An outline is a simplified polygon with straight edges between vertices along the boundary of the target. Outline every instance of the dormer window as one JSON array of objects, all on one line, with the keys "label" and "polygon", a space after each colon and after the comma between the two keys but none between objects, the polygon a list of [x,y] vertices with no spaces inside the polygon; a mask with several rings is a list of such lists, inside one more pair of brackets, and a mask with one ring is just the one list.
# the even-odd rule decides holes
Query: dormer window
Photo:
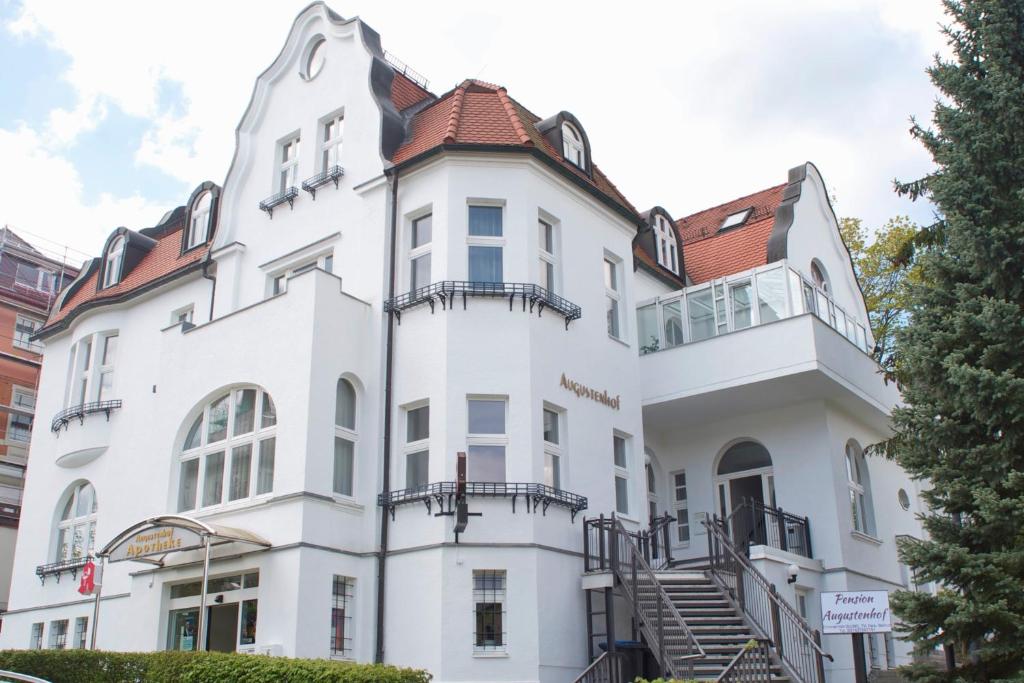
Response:
[{"label": "dormer window", "polygon": [[123,266],[125,245],[125,238],[119,235],[111,244],[108,250],[105,262],[103,278],[103,287],[106,288],[117,284],[120,280]]},{"label": "dormer window", "polygon": [[659,214],[655,218],[654,230],[658,263],[675,274],[679,274],[677,247],[674,231],[668,219]]},{"label": "dormer window", "polygon": [[189,227],[188,238],[186,249],[191,249],[205,242],[208,237],[212,203],[212,194],[209,190],[202,193],[193,206]]},{"label": "dormer window", "polygon": [[568,161],[580,168],[585,170],[585,150],[582,136],[571,123],[566,122],[561,125],[563,148],[563,157]]},{"label": "dormer window", "polygon": [[744,224],[752,212],[752,207],[729,215],[726,217],[719,229],[719,231],[724,231]]}]

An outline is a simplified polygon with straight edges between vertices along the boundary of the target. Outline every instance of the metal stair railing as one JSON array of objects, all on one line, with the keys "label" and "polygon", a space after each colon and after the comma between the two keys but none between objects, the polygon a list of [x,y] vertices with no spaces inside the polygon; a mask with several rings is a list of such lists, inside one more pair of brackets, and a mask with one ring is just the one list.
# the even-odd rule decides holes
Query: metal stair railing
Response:
[{"label": "metal stair railing", "polygon": [[770,683],[772,679],[772,664],[769,640],[758,638],[747,642],[718,677],[715,683]]},{"label": "metal stair railing", "polygon": [[708,532],[710,574],[713,580],[729,593],[755,630],[768,640],[786,672],[798,683],[825,683],[823,659],[834,659],[821,648],[820,632],[814,630],[778,592],[775,586],[751,564],[749,559],[735,548],[723,520],[715,516],[702,522]]},{"label": "metal stair railing", "polygon": [[618,519],[613,519],[610,530],[610,540],[611,567],[622,587],[651,650],[663,670],[675,679],[693,679],[693,660],[705,657],[705,652],[687,623],[680,614],[630,533],[622,525]]},{"label": "metal stair railing", "polygon": [[623,654],[615,652],[604,652],[598,657],[575,679],[573,683],[625,683],[622,666]]}]

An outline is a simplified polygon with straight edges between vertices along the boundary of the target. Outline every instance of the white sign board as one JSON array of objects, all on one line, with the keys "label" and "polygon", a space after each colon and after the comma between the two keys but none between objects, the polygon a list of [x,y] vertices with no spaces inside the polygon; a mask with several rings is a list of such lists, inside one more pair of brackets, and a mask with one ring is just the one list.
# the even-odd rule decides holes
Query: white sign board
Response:
[{"label": "white sign board", "polygon": [[822,633],[827,634],[860,633],[884,633],[891,632],[891,616],[887,591],[847,591],[843,592],[821,592]]},{"label": "white sign board", "polygon": [[108,561],[113,562],[136,559],[158,555],[165,555],[171,552],[195,549],[203,547],[203,540],[200,535],[190,530],[171,526],[150,527],[141,531],[112,549],[108,555]]}]

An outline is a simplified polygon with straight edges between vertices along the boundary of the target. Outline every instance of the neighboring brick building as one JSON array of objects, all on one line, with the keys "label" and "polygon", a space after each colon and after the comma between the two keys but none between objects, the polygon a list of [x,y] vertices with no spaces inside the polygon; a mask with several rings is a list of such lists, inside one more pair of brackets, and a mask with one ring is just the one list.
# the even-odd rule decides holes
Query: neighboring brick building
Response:
[{"label": "neighboring brick building", "polygon": [[41,345],[31,340],[32,335],[44,323],[58,291],[63,285],[72,282],[79,269],[45,255],[8,228],[3,226],[0,230],[0,614],[7,608],[15,541],[21,508],[22,493],[35,405],[35,396],[41,364]]}]

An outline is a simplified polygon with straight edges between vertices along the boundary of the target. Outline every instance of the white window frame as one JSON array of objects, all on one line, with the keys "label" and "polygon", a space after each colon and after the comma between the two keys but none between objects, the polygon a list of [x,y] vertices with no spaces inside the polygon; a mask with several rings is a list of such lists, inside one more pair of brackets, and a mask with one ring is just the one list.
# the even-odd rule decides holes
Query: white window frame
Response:
[{"label": "white window frame", "polygon": [[[342,149],[344,130],[344,111],[327,117],[320,122],[319,147],[319,164],[321,172],[326,172],[335,167],[340,167],[340,157]],[[332,137],[328,137],[328,129],[333,125],[335,133]]]},{"label": "white window frame", "polygon": [[[566,410],[545,402],[542,407],[541,430],[541,438],[543,443],[544,461],[544,483],[556,489],[566,490],[565,473],[566,433]],[[544,434],[545,414],[551,412],[555,417],[558,442],[551,442],[546,439]],[[552,476],[548,476],[548,471],[552,471]]]},{"label": "white window frame", "polygon": [[121,281],[126,244],[126,239],[123,235],[119,235],[111,244],[104,259],[103,288],[107,288],[117,284]]},{"label": "white window frame", "polygon": [[[406,488],[410,488],[409,481],[408,459],[410,455],[415,455],[426,453],[428,475],[425,483],[429,483],[430,441],[430,405],[429,400],[425,399],[402,406],[402,411],[404,418],[402,426],[404,430],[403,441],[403,467],[405,471],[404,479]],[[427,408],[427,435],[421,439],[409,441],[409,419],[412,413],[423,408]]]},{"label": "white window frame", "polygon": [[29,649],[34,650],[38,650],[43,649],[43,643],[45,622],[36,622],[31,624]]},{"label": "white window frame", "polygon": [[[408,271],[407,275],[408,285],[407,289],[411,291],[431,284],[433,273],[432,244],[433,245],[433,210],[429,208],[411,215],[407,218],[408,226],[408,238],[406,242],[408,249]],[[414,262],[423,257],[427,257],[430,261],[429,273],[425,283],[416,283],[414,276]],[[416,235],[417,223],[427,219],[431,222],[431,239],[417,246],[413,246]]]},{"label": "white window frame", "polygon": [[[611,323],[609,319],[607,329],[609,337],[624,343],[627,338],[623,313],[624,299],[622,269],[622,261],[615,255],[605,252],[602,264],[602,279],[604,283],[606,306],[606,317],[609,312],[607,307],[609,302],[613,303],[617,333],[613,333]],[[610,284],[608,275],[609,267],[612,275]]]},{"label": "white window frame", "polygon": [[72,643],[71,642],[72,649],[86,649],[86,641],[88,630],[88,616],[80,616],[75,619],[75,628]]},{"label": "white window frame", "polygon": [[853,531],[868,536],[875,537],[875,532],[871,497],[869,486],[869,476],[866,471],[867,465],[861,447],[851,440],[844,446],[844,461],[847,473],[847,483],[850,497],[851,525]]},{"label": "white window frame", "polygon": [[[65,495],[60,498],[56,525],[54,529],[54,562],[87,558],[95,550],[98,501],[95,489],[90,482],[80,481]],[[80,498],[87,489],[91,489],[92,507],[81,515],[77,514]],[[63,509],[69,509],[69,517],[63,518]],[[81,533],[81,544],[76,544],[76,536]],[[66,551],[62,541],[67,538]]]},{"label": "white window frame", "polygon": [[[8,445],[26,447],[31,438],[32,417],[27,417],[21,413],[13,411],[8,411],[6,438]],[[16,385],[12,385],[12,390],[10,404],[14,407],[34,411],[36,394],[34,390]],[[20,418],[28,420],[28,432],[24,439],[15,437],[15,421]],[[19,400],[19,395],[25,397]]]},{"label": "white window frame", "polygon": [[188,232],[188,238],[186,250],[190,250],[206,242],[209,235],[210,221],[212,214],[212,194],[211,190],[205,190],[197,199],[193,205]]},{"label": "white window frame", "polygon": [[[351,493],[346,493],[335,490],[334,482],[337,477],[336,471],[338,464],[332,450],[332,481],[331,491],[334,498],[350,501],[355,500],[357,491],[359,451],[359,429],[362,410],[362,402],[358,384],[349,376],[341,376],[338,381],[347,381],[353,393],[353,424],[351,428],[337,424],[336,418],[334,429],[334,444],[339,439],[350,443],[352,452],[351,477]],[[337,411],[337,404],[334,409]]]},{"label": "white window frame", "polygon": [[[669,475],[673,515],[676,519],[676,527],[672,542],[673,546],[682,548],[689,547],[693,533],[689,518],[688,492],[689,482],[685,468],[672,471]],[[685,479],[683,487],[686,497],[682,499],[678,498],[679,490],[676,479],[676,475],[682,475]],[[680,530],[686,528],[686,540],[682,540]]]},{"label": "white window frame", "polygon": [[582,170],[586,170],[586,162],[585,145],[582,133],[577,130],[575,126],[567,121],[561,124],[561,129],[563,148],[563,158]]},{"label": "white window frame", "polygon": [[[541,286],[553,293],[561,292],[559,261],[558,257],[559,251],[560,226],[558,222],[542,212],[538,217],[538,263],[539,269],[537,281]],[[551,241],[551,250],[546,249],[544,237],[545,228],[550,229]],[[550,266],[550,277],[545,276]]]},{"label": "white window frame", "polygon": [[[277,414],[276,405],[268,393],[254,385],[243,385],[221,392],[205,403],[200,414],[193,414],[188,421],[184,438],[187,440],[192,427],[201,415],[202,419],[199,425],[200,442],[198,446],[186,450],[187,443],[183,443],[178,452],[177,482],[174,509],[180,514],[209,511],[229,506],[236,506],[267,498],[273,494],[276,465],[276,446]],[[249,477],[247,494],[231,501],[231,476],[234,465],[234,449],[250,445],[249,460]],[[208,456],[223,453],[220,501],[204,505],[204,495],[207,484],[206,475]],[[251,431],[239,434],[234,434],[236,413],[237,396],[246,389],[255,391],[253,410],[253,427]],[[260,475],[261,443],[274,438],[274,466],[271,470],[271,485],[269,491],[257,493]],[[209,442],[210,417],[211,407],[226,396],[228,404],[225,437],[215,442]],[[192,461],[199,461],[195,481],[195,500],[192,508],[183,508],[181,502],[182,473],[185,465]],[[272,424],[263,427],[263,414],[264,396],[269,399],[274,410]]]},{"label": "white window frame", "polygon": [[194,316],[194,304],[190,304],[174,310],[171,315],[171,325],[177,325],[186,323],[192,325]]},{"label": "white window frame", "polygon": [[[502,655],[508,653],[509,637],[508,596],[508,572],[504,569],[474,569],[472,573],[473,609],[473,656]],[[499,605],[499,611],[501,618],[500,644],[479,644],[480,635],[477,631],[477,618],[479,605],[494,604]],[[477,589],[477,577],[488,574],[500,575],[502,579],[502,589]]]},{"label": "white window frame", "polygon": [[[466,417],[467,469],[468,481],[475,481],[470,473],[473,468],[471,450],[472,446],[496,446],[503,448],[503,461],[504,469],[503,482],[508,482],[508,444],[509,402],[507,396],[489,395],[479,395],[471,394],[466,397]],[[477,434],[469,431],[469,404],[473,401],[501,401],[504,405],[504,412],[503,423],[504,433],[498,434]]]},{"label": "white window frame", "polygon": [[[626,433],[614,430],[612,436],[612,462],[614,474],[613,500],[616,514],[630,519],[634,519],[633,501],[631,477],[632,450],[631,437]],[[618,483],[620,479],[625,481],[626,511],[619,510],[618,499]],[[625,466],[621,466],[615,462],[615,445],[617,440],[622,440]]]},{"label": "white window frame", "polygon": [[674,231],[668,220],[660,213],[655,216],[655,225],[654,229],[656,240],[657,259],[659,264],[675,274],[679,274],[677,247]]},{"label": "white window frame", "polygon": [[69,618],[50,620],[49,637],[49,649],[67,649],[68,644]]},{"label": "white window frame", "polygon": [[[501,282],[505,282],[505,265],[504,261],[506,240],[505,225],[505,200],[485,199],[469,199],[467,203],[466,217],[467,221],[466,226],[467,243],[466,258],[466,280],[471,281],[469,251],[472,246],[498,248],[501,254],[502,274]],[[470,227],[470,210],[475,207],[484,208],[499,208],[501,218],[501,236],[489,236],[471,235],[469,231]]]},{"label": "white window frame", "polygon": [[[31,341],[31,335],[41,329],[45,323],[38,319],[18,313],[16,317],[13,341],[15,347],[35,353],[41,353],[42,349],[41,345]],[[23,327],[30,327],[32,331],[26,334],[19,329]]]},{"label": "white window frame", "polygon": [[[290,188],[298,186],[298,167],[301,149],[301,137],[298,132],[283,139],[278,143],[276,156],[277,160],[276,179],[275,186],[278,192],[284,192]],[[290,150],[294,150],[294,154],[289,157]]]},{"label": "white window frame", "polygon": [[[96,396],[97,401],[110,400],[110,395],[104,395],[106,385],[106,392],[111,393],[114,387],[113,383],[115,375],[115,369],[117,357],[117,347],[119,340],[118,331],[97,335],[96,342],[97,349],[94,355],[98,374]],[[111,358],[107,358],[107,353],[112,339],[117,340]],[[105,384],[105,380],[109,381],[109,385]]]}]

